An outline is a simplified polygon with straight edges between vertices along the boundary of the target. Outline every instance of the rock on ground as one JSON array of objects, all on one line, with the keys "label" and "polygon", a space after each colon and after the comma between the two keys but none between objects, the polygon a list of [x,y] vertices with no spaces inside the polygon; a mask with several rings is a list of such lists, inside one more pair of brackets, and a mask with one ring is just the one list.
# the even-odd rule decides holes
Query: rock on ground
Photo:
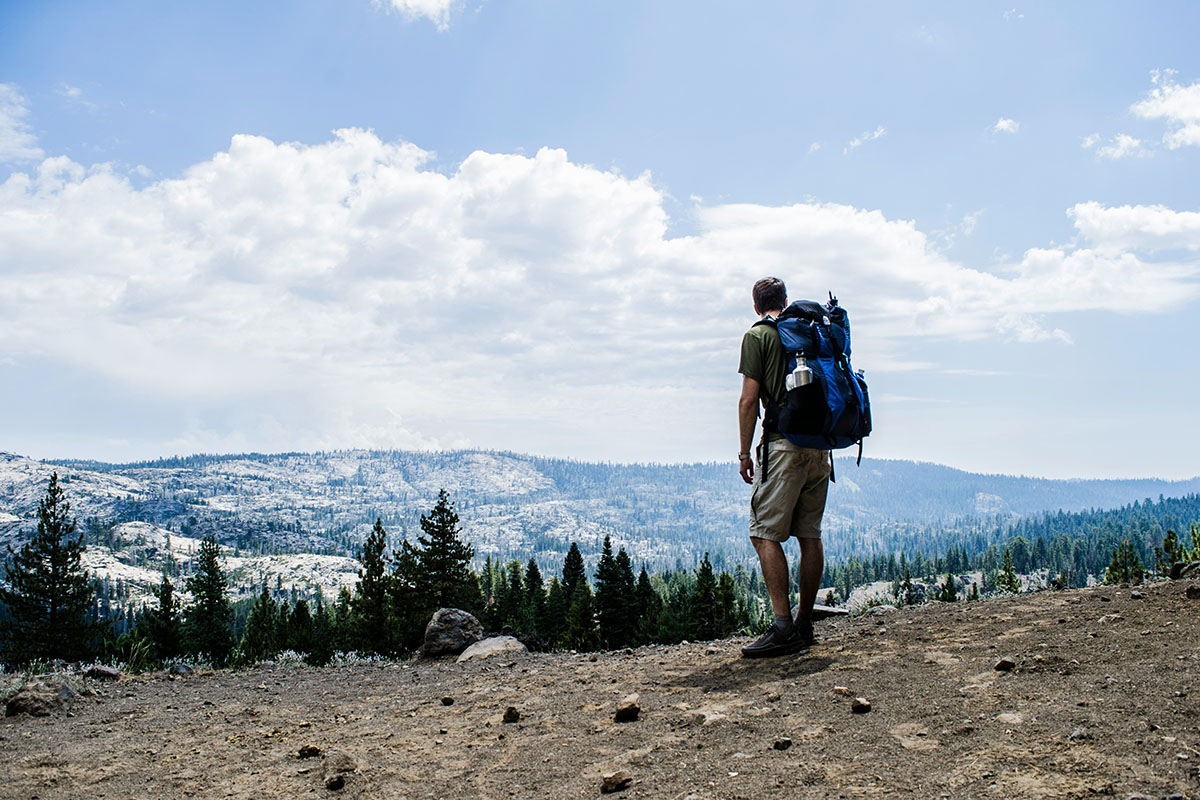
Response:
[{"label": "rock on ground", "polygon": [[442,608],[435,613],[426,627],[422,651],[423,655],[431,657],[457,655],[482,638],[482,629],[478,619],[469,613],[458,609]]},{"label": "rock on ground", "polygon": [[6,703],[5,716],[27,715],[32,716],[48,716],[63,709],[71,702],[80,696],[65,681],[31,681],[23,685]]},{"label": "rock on ground", "polygon": [[470,645],[458,656],[457,661],[460,663],[472,660],[483,659],[498,655],[513,653],[523,653],[528,652],[527,647],[514,637],[510,636],[498,636],[481,640]]}]

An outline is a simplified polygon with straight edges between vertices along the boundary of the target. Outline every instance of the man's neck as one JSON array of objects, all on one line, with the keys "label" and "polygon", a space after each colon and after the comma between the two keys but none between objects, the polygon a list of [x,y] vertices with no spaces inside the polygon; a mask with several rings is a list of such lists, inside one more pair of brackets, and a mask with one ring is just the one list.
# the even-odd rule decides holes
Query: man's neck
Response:
[{"label": "man's neck", "polygon": [[782,309],[777,309],[775,310],[770,310],[762,312],[761,317],[770,317],[774,318],[779,316],[782,312]]}]

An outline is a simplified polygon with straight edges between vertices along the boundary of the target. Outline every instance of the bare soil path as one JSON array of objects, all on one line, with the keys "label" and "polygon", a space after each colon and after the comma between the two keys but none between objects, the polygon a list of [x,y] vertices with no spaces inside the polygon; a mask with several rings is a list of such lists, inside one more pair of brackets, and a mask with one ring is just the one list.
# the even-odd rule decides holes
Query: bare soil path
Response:
[{"label": "bare soil path", "polygon": [[[914,608],[818,624],[819,643],[808,654],[755,662],[739,658],[741,639],[598,654],[534,654],[466,664],[423,662],[342,668],[280,667],[200,674],[170,681],[164,674],[124,677],[118,683],[94,684],[100,694],[75,701],[69,715],[0,718],[0,797],[24,800],[70,798],[412,798],[599,797],[602,774],[625,769],[633,779],[619,796],[629,798],[907,797],[932,798],[1200,797],[1200,600],[1186,597],[1187,581],[1145,586],[1136,600],[1128,587],[1107,587]],[[638,692],[641,717],[625,724],[612,720],[618,702]],[[854,697],[870,700],[869,713],[851,712]],[[341,774],[343,788],[326,789],[326,777]],[[519,722],[502,721],[509,705],[519,710]],[[1001,656],[1016,664],[1009,672],[994,669]],[[303,746],[319,748],[321,756],[297,757]]]}]

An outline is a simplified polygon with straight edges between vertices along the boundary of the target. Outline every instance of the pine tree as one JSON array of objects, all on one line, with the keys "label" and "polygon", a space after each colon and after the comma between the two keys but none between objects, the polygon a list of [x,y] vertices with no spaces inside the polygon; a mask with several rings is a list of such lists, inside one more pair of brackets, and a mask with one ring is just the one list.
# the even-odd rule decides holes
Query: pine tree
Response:
[{"label": "pine tree", "polygon": [[575,597],[567,616],[564,634],[564,642],[567,647],[581,651],[590,651],[600,648],[599,632],[596,625],[592,591],[585,579],[575,587]]},{"label": "pine tree", "polygon": [[1114,549],[1110,563],[1105,572],[1103,583],[1108,584],[1131,583],[1136,584],[1141,583],[1144,576],[1144,570],[1139,557],[1134,550],[1129,540],[1127,539]]},{"label": "pine tree", "polygon": [[643,565],[638,578],[635,591],[635,607],[638,621],[636,632],[636,642],[641,645],[654,641],[657,633],[662,606],[662,600],[652,586],[646,567]]},{"label": "pine tree", "polygon": [[214,666],[220,667],[226,664],[233,648],[233,637],[230,627],[232,619],[232,610],[226,595],[227,581],[220,563],[220,549],[214,536],[210,535],[202,540],[198,554],[196,572],[187,581],[188,589],[194,599],[186,611],[185,635],[189,650],[207,656]]},{"label": "pine tree", "polygon": [[549,626],[547,618],[546,593],[544,583],[536,561],[532,557],[527,564],[524,582],[526,593],[526,604],[534,633],[542,637]]},{"label": "pine tree", "polygon": [[157,608],[148,611],[143,623],[139,628],[144,628],[147,637],[158,659],[168,661],[177,657],[182,650],[183,636],[183,628],[179,602],[174,595],[174,588],[165,571],[162,580],[155,593],[158,604]]},{"label": "pine tree", "polygon": [[718,637],[716,590],[716,581],[707,551],[697,570],[695,585],[692,596],[692,637],[699,640],[709,640]]},{"label": "pine tree", "polygon": [[331,660],[334,650],[334,642],[333,625],[329,610],[325,607],[322,596],[318,595],[317,602],[313,618],[311,646],[306,661],[310,666],[324,666]]},{"label": "pine tree", "polygon": [[272,658],[278,652],[277,623],[278,608],[268,588],[264,585],[253,607],[239,646],[239,661],[244,664],[254,664]]},{"label": "pine tree", "polygon": [[531,623],[528,612],[528,601],[523,579],[523,570],[520,562],[513,560],[507,564],[503,573],[503,590],[499,597],[500,615],[503,625],[509,627],[515,631],[524,633],[530,631]]},{"label": "pine tree", "polygon": [[954,579],[951,573],[948,572],[944,583],[941,588],[939,599],[944,602],[957,602],[957,591]]},{"label": "pine tree", "polygon": [[716,595],[716,617],[717,637],[723,637],[728,636],[742,625],[738,613],[736,593],[733,580],[727,572],[723,571],[718,576]]},{"label": "pine tree", "polygon": [[351,611],[353,630],[353,646],[356,651],[384,654],[390,653],[389,598],[390,592],[389,579],[386,570],[388,560],[385,554],[387,535],[381,519],[377,519],[360,552],[360,560],[362,567],[358,572],[359,579],[351,602]]},{"label": "pine tree", "polygon": [[617,593],[621,606],[624,611],[618,626],[619,638],[623,646],[628,646],[634,644],[637,636],[637,626],[638,620],[632,617],[629,611],[636,606],[636,582],[633,574],[631,561],[624,547],[620,547],[615,558],[617,580]]},{"label": "pine tree", "polygon": [[610,537],[606,534],[595,574],[595,607],[601,646],[607,649],[613,649],[624,646],[622,636],[624,627],[622,618],[627,615],[627,609],[621,605],[618,569],[612,548]]},{"label": "pine tree", "polygon": [[1003,591],[1011,593],[1020,593],[1021,589],[1020,581],[1016,574],[1015,568],[1011,551],[1006,547],[1004,552],[1001,570],[996,580],[997,588]]},{"label": "pine tree", "polygon": [[331,644],[333,652],[346,652],[354,649],[355,634],[353,628],[352,596],[348,587],[342,586],[339,590],[338,597],[334,607],[331,622]]},{"label": "pine tree", "polygon": [[424,535],[417,538],[420,544],[420,564],[429,588],[429,599],[434,609],[449,607],[475,612],[480,610],[479,584],[468,566],[475,550],[460,538],[459,519],[447,492],[442,489],[435,505],[428,516],[421,515],[420,524]]},{"label": "pine tree", "polygon": [[311,652],[313,644],[313,627],[314,621],[307,600],[301,598],[296,601],[290,616],[286,648],[297,653],[305,654]]},{"label": "pine tree", "polygon": [[561,583],[566,596],[568,607],[574,603],[574,595],[577,587],[586,582],[586,575],[583,558],[576,543],[572,541],[564,561]]},{"label": "pine tree", "polygon": [[558,646],[564,630],[569,610],[566,599],[566,594],[557,577],[552,577],[547,593],[546,608],[546,627],[542,628],[539,633],[545,642],[552,648]]},{"label": "pine tree", "polygon": [[407,541],[402,541],[399,550],[394,551],[393,570],[390,584],[391,590],[391,615],[396,631],[396,640],[401,650],[413,650],[421,645],[426,624],[436,608],[431,608],[427,581],[420,564],[419,552]]},{"label": "pine tree", "polygon": [[11,562],[5,566],[9,588],[0,587],[0,601],[7,609],[9,618],[2,626],[8,640],[3,656],[11,663],[22,664],[37,659],[83,660],[92,653],[99,634],[99,625],[94,621],[96,590],[88,573],[82,568],[81,557],[85,549],[82,535],[72,538],[77,522],[69,516],[70,506],[54,472],[51,477],[44,498],[39,502],[37,531],[33,539],[15,552],[8,546]]}]

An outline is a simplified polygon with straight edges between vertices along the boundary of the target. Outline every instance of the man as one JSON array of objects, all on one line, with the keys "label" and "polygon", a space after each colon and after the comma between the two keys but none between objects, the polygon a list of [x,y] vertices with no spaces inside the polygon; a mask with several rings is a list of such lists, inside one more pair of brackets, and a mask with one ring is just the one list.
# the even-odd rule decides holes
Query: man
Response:
[{"label": "man", "polygon": [[[786,355],[774,325],[762,324],[753,327],[743,336],[739,369],[743,378],[738,407],[740,442],[739,457],[741,478],[753,486],[750,508],[750,537],[757,554],[775,618],[771,628],[756,641],[741,649],[744,657],[765,657],[785,655],[806,648],[814,641],[811,614],[823,571],[823,550],[820,534],[831,468],[830,453],[825,450],[798,447],[777,431],[766,431],[759,447],[759,465],[766,456],[770,474],[764,480],[761,468],[756,472],[751,446],[761,401],[763,410],[782,407],[785,400]],[[774,320],[787,305],[786,287],[780,279],[771,277],[756,282],[752,294],[755,313],[762,319]],[[798,539],[801,555],[798,615],[793,621],[790,610],[788,561],[781,545],[793,536]]]}]

